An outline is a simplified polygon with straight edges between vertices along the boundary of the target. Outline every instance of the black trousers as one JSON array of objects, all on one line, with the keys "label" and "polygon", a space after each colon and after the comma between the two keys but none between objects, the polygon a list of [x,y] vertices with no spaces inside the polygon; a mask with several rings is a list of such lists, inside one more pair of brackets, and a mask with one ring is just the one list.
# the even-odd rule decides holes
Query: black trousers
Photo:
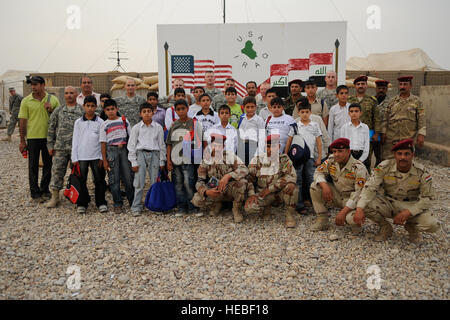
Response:
[{"label": "black trousers", "polygon": [[382,145],[380,141],[375,141],[377,142],[372,142],[373,150],[375,155],[376,161],[375,166],[382,162]]},{"label": "black trousers", "polygon": [[99,160],[92,160],[88,161],[79,161],[81,177],[82,187],[81,193],[84,195],[80,198],[87,200],[85,201],[80,201],[76,204],[79,206],[87,207],[90,201],[89,191],[88,190],[87,185],[88,171],[90,166],[93,175],[95,187],[95,202],[97,207],[107,204],[105,197],[106,188],[105,177],[105,173],[103,167],[101,168],[98,166]]},{"label": "black trousers", "polygon": [[[49,193],[49,186],[51,178],[52,157],[49,155],[47,147],[47,139],[27,139],[28,160],[29,178],[30,193],[32,198],[38,198],[44,193]],[[43,165],[44,163],[40,187],[38,183],[39,169],[39,157],[41,153],[42,155]]]}]

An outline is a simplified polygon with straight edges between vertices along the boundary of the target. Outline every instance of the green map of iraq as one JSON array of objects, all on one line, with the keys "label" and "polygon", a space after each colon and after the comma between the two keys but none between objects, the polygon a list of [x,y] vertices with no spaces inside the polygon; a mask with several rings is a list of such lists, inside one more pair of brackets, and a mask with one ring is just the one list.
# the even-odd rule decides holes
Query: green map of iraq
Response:
[{"label": "green map of iraq", "polygon": [[253,60],[257,57],[257,53],[256,52],[253,48],[253,44],[252,41],[248,40],[245,44],[245,47],[240,51],[251,59]]}]

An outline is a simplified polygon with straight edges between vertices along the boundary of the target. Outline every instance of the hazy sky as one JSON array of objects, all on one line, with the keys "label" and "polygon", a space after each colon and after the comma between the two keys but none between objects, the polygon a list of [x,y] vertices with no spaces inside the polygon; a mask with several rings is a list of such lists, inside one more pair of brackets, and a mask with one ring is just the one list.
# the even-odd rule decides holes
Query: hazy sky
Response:
[{"label": "hazy sky", "polygon": [[[129,60],[123,62],[124,70],[140,72],[157,71],[156,24],[222,23],[222,0],[42,0],[38,1],[22,0],[0,0],[0,29],[2,41],[0,67],[0,74],[9,69],[32,70],[43,72],[101,72],[113,70],[116,62],[107,58],[114,56],[111,52],[114,38],[123,38],[122,46]],[[348,21],[347,50],[347,59],[352,56],[366,56],[367,54],[421,48],[441,67],[450,69],[450,44],[448,40],[450,1],[446,0],[358,0],[226,0],[226,22],[231,23],[325,21]],[[379,30],[369,30],[366,25],[369,15],[366,11],[370,5],[377,5],[381,10],[381,25]],[[69,30],[66,25],[69,15],[66,11],[70,5],[77,5],[81,10],[80,30]],[[311,35],[299,34],[297,42]]]}]

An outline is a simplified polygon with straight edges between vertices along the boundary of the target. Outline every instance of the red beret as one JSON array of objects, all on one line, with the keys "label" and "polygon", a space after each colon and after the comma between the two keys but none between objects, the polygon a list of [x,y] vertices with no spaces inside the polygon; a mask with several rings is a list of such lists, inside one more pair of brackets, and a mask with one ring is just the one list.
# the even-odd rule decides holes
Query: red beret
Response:
[{"label": "red beret", "polygon": [[393,146],[392,151],[407,149],[410,149],[413,153],[414,151],[414,141],[411,139],[405,139],[400,141]]},{"label": "red beret", "polygon": [[349,149],[350,147],[350,140],[346,138],[339,138],[332,142],[329,147],[330,149],[334,148],[335,149]]},{"label": "red beret", "polygon": [[376,80],[375,83],[377,87],[384,86],[386,86],[387,87],[390,82],[386,80]]},{"label": "red beret", "polygon": [[215,141],[216,139],[222,142],[222,143],[225,142],[226,138],[226,136],[221,134],[216,133],[212,133],[211,136],[211,143]]},{"label": "red beret", "polygon": [[402,76],[397,78],[398,81],[401,82],[409,82],[407,81],[411,82],[411,81],[414,77],[412,75],[408,75],[406,76]]},{"label": "red beret", "polygon": [[368,77],[364,75],[362,75],[358,76],[358,77],[354,79],[353,84],[355,84],[359,82],[367,82],[368,78]]},{"label": "red beret", "polygon": [[289,88],[292,84],[299,84],[297,85],[301,86],[303,85],[303,81],[299,79],[293,79],[295,80],[291,80],[288,84]]},{"label": "red beret", "polygon": [[279,143],[280,141],[280,134],[271,134],[273,135],[268,135],[266,138],[266,143],[269,144],[273,141],[275,141]]}]

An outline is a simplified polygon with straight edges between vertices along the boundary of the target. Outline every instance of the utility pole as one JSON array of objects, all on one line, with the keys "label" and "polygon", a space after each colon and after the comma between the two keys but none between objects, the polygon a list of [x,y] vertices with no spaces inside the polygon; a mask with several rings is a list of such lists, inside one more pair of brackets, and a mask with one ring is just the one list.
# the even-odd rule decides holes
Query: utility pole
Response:
[{"label": "utility pole", "polygon": [[126,72],[124,68],[121,65],[120,61],[123,60],[130,60],[127,58],[122,58],[121,59],[120,54],[126,53],[128,52],[121,51],[120,42],[122,40],[118,39],[113,40],[116,42],[116,47],[115,51],[111,51],[111,53],[113,53],[117,55],[116,57],[110,57],[107,59],[111,59],[116,60],[117,63],[113,71],[119,71],[120,68],[123,72]]},{"label": "utility pole", "polygon": [[226,0],[223,0],[223,22],[225,25],[226,21]]}]

